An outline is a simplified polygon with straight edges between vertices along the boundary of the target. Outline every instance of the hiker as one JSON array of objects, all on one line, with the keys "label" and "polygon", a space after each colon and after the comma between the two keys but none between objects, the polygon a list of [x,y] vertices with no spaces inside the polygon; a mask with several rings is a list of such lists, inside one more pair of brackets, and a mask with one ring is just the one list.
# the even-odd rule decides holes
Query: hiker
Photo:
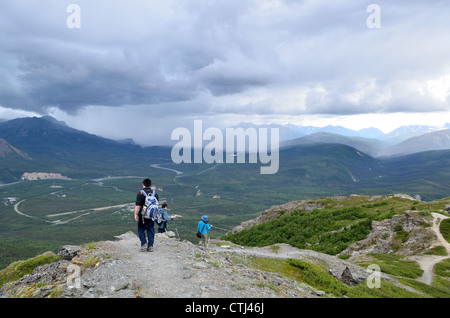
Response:
[{"label": "hiker", "polygon": [[[138,233],[141,244],[140,250],[143,251],[148,250],[146,251],[153,252],[154,237],[155,233],[154,228],[154,221],[150,218],[144,218],[143,211],[147,195],[153,195],[158,201],[158,194],[151,189],[152,180],[148,179],[143,180],[143,189],[139,191],[136,197],[136,200],[134,213],[135,219],[138,223]],[[147,235],[147,239],[145,235],[145,231]]]},{"label": "hiker", "polygon": [[158,226],[158,233],[162,233],[167,232],[167,222],[173,220],[173,216],[169,216],[167,210],[168,207],[166,203],[163,203],[160,210],[162,214],[163,218],[164,221],[160,224]]},{"label": "hiker", "polygon": [[212,225],[208,224],[208,219],[207,215],[203,215],[198,225],[197,231],[201,233],[201,239],[203,242],[205,251],[207,248],[207,244],[208,239],[207,235],[207,231],[212,229]]}]

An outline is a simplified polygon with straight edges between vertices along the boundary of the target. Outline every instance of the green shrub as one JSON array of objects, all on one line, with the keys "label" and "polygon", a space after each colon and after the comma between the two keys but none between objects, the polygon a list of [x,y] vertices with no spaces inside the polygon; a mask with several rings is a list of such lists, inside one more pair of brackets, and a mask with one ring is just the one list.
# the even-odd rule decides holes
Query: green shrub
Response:
[{"label": "green shrub", "polygon": [[434,270],[435,274],[444,277],[450,277],[450,258],[448,258],[444,260],[435,265]]},{"label": "green shrub", "polygon": [[432,216],[431,212],[429,211],[421,211],[420,210],[419,215],[424,216]]},{"label": "green shrub", "polygon": [[88,248],[88,252],[89,251],[95,248],[97,243],[95,242],[91,242],[84,245]]},{"label": "green shrub", "polygon": [[13,263],[6,268],[0,271],[0,289],[5,283],[9,282],[16,281],[23,277],[24,275],[32,273],[35,268],[42,265],[54,262],[60,259],[60,257],[56,255],[42,254],[32,258],[28,259],[24,261],[18,261]]},{"label": "green shrub", "polygon": [[406,231],[399,231],[395,234],[394,239],[402,242],[403,243],[405,243],[408,239],[410,232]]},{"label": "green shrub", "polygon": [[322,210],[314,210],[310,212],[298,211],[293,211],[288,215],[279,216],[272,221],[257,225],[249,229],[245,229],[234,234],[229,234],[222,238],[233,242],[234,243],[249,246],[265,246],[280,243],[286,243],[298,248],[304,249],[306,248],[315,250],[319,252],[335,255],[347,248],[350,244],[363,239],[370,233],[372,220],[368,217],[366,212],[361,207],[353,207],[326,211]]},{"label": "green shrub", "polygon": [[450,219],[446,219],[442,221],[441,220],[440,226],[439,228],[441,233],[445,239],[449,242],[450,242]]},{"label": "green shrub", "polygon": [[424,254],[430,255],[447,256],[448,254],[445,247],[441,245],[442,246],[436,246],[432,248],[425,253]]},{"label": "green shrub", "polygon": [[301,273],[301,280],[308,284],[326,292],[331,293],[336,296],[340,296],[348,294],[351,290],[351,288],[340,281],[333,276],[329,274],[324,270],[317,265],[303,261],[295,259],[288,259],[287,262],[290,265],[295,267],[299,269]]},{"label": "green shrub", "polygon": [[369,261],[357,263],[362,266],[366,267],[371,264],[375,264],[379,265],[382,272],[396,276],[406,277],[411,278],[418,278],[422,276],[423,272],[418,263],[414,261],[408,261],[404,260],[404,256],[392,254],[370,253],[366,255],[373,257],[374,259]]},{"label": "green shrub", "polygon": [[398,223],[394,225],[393,230],[395,232],[403,231],[403,227],[401,223]]},{"label": "green shrub", "polygon": [[404,284],[413,288],[418,291],[423,293],[427,296],[424,297],[443,298],[449,298],[450,296],[450,290],[448,286],[448,282],[447,281],[447,286],[443,286],[435,285],[434,281],[432,285],[430,285],[426,284],[413,279],[403,278],[402,278],[398,280]]},{"label": "green shrub", "polygon": [[351,298],[416,298],[421,296],[394,285],[393,283],[382,280],[380,283],[380,288],[368,288],[366,281],[354,287],[350,287],[328,273],[323,269],[316,265],[299,260],[289,259],[287,262],[292,266],[297,267],[301,272],[301,276],[303,281],[308,284],[329,293],[339,297],[345,295]]},{"label": "green shrub", "polygon": [[315,289],[319,289],[333,295],[331,297],[340,297],[344,295],[350,298],[414,298],[421,297],[421,295],[406,290],[382,279],[381,281],[380,288],[374,288],[370,289],[365,281],[356,286],[352,287],[345,284],[333,276],[325,269],[315,264],[305,261],[294,259],[285,260],[281,259],[254,257],[246,260],[250,262],[243,264],[247,266],[251,263],[260,270],[272,272],[286,276],[300,282],[304,282]]}]

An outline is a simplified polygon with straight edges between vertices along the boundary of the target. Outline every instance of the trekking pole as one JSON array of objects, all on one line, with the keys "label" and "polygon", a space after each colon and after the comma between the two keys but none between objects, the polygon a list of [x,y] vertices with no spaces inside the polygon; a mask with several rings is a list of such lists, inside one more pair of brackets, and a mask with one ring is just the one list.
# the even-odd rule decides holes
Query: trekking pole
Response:
[{"label": "trekking pole", "polygon": [[227,232],[230,231],[230,230],[218,227],[214,225],[213,224],[213,228],[216,228],[220,230],[227,231]]},{"label": "trekking pole", "polygon": [[178,232],[177,228],[175,228],[175,229],[177,233],[178,238],[181,242],[181,238]]},{"label": "trekking pole", "polygon": [[172,219],[172,220],[174,223],[175,229],[179,240],[181,241],[181,237],[180,236],[177,228],[175,224],[175,220],[174,222],[175,218]]}]

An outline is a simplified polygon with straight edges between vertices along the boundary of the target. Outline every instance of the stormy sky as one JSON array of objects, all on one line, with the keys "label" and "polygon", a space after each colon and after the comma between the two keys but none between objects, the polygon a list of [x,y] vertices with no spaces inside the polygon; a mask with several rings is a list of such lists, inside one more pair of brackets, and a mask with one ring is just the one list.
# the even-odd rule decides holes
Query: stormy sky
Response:
[{"label": "stormy sky", "polygon": [[[166,142],[175,127],[192,127],[193,119],[203,119],[205,126],[222,128],[242,122],[312,125],[341,125],[354,129],[373,126],[387,132],[401,125],[414,124],[440,125],[450,121],[450,1],[380,0],[361,1],[349,0],[157,0],[1,0],[0,5],[0,118],[8,119],[33,115],[51,115],[73,127],[111,138],[132,138],[140,144],[160,144]],[[379,11],[367,10],[374,3]],[[79,10],[69,10],[74,3]]]}]

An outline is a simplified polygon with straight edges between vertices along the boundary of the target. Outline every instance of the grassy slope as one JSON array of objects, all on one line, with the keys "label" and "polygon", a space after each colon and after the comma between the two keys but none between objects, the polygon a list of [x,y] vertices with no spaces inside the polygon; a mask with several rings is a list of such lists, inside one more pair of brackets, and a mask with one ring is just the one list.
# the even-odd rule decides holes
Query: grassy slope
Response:
[{"label": "grassy slope", "polygon": [[225,238],[237,244],[251,246],[264,246],[279,243],[287,243],[295,247],[311,249],[334,255],[342,251],[351,244],[365,238],[371,229],[370,224],[372,220],[382,220],[391,217],[396,214],[403,214],[404,210],[414,210],[425,212],[441,210],[445,205],[449,203],[450,199],[439,200],[431,202],[421,202],[390,196],[382,196],[375,199],[365,196],[353,196],[344,198],[322,198],[311,200],[322,205],[324,209],[317,209],[310,212],[298,210],[282,212],[273,220],[233,234],[228,234]]}]

